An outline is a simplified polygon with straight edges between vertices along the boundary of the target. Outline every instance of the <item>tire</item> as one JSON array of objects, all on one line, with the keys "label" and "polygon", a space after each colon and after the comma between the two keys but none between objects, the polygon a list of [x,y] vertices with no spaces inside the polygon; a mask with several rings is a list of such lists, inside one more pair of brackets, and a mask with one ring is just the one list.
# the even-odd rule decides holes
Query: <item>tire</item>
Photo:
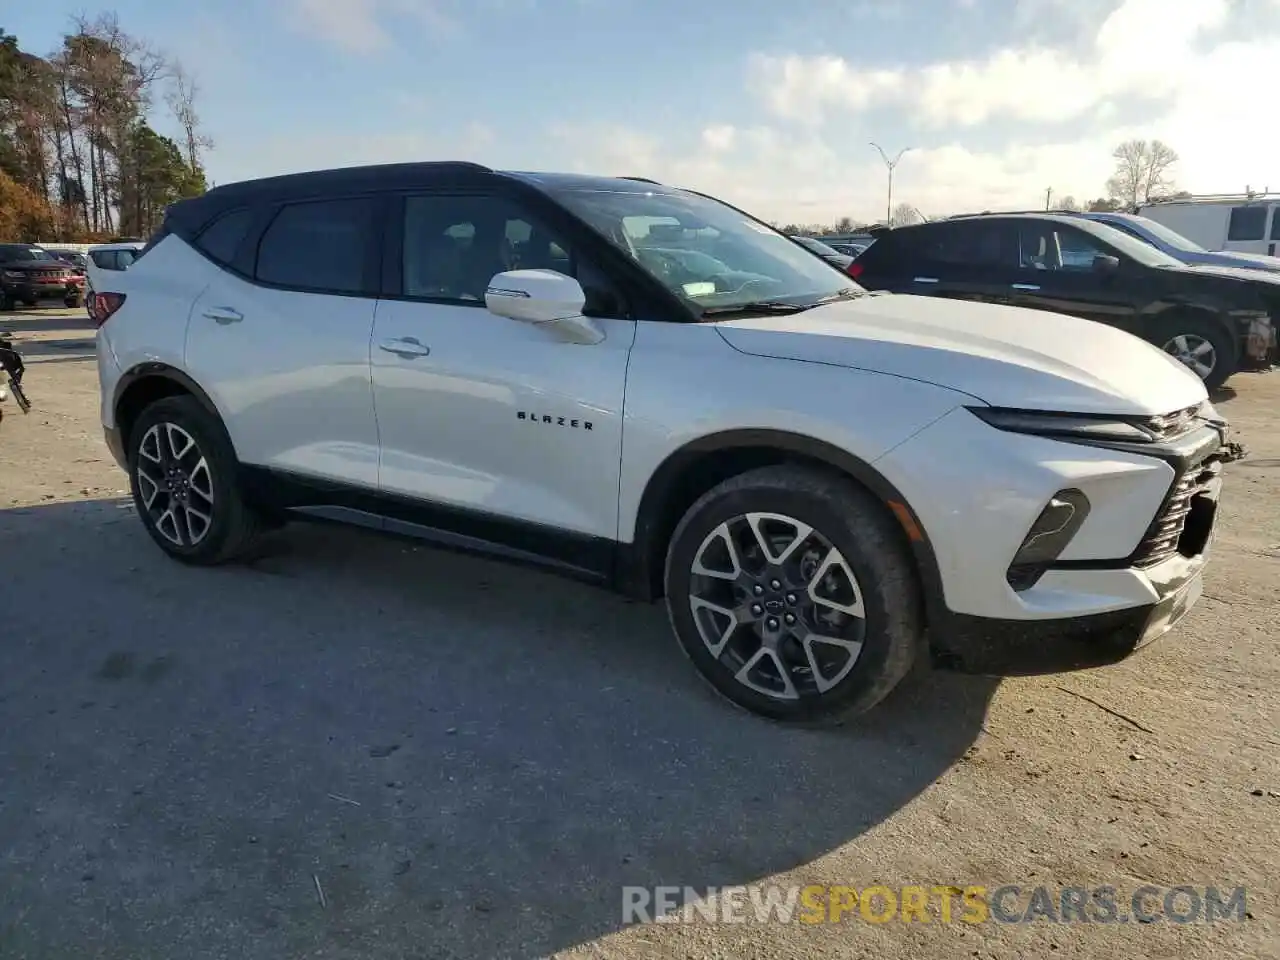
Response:
[{"label": "tire", "polygon": [[28,308],[33,309],[39,306],[39,301],[35,299],[28,299],[23,301],[23,305]]},{"label": "tire", "polygon": [[[1217,389],[1238,370],[1238,345],[1234,337],[1221,325],[1213,321],[1193,316],[1186,316],[1165,321],[1158,327],[1155,344],[1181,361],[1202,379],[1207,390]],[[1193,367],[1188,358],[1205,343],[1212,348],[1212,364],[1207,374]]]},{"label": "tire", "polygon": [[70,308],[80,307],[81,303],[79,296],[70,296],[65,298],[63,302],[65,307]]},{"label": "tire", "polygon": [[10,312],[16,309],[17,302],[11,294],[0,291],[0,312]]},{"label": "tire", "polygon": [[[237,484],[237,459],[222,423],[191,396],[173,396],[160,399],[144,409],[127,437],[127,460],[134,503],[149,535],[171,558],[194,565],[214,565],[249,556],[264,526],[262,519],[246,502]],[[195,452],[186,454],[180,463],[189,478],[185,490],[177,480],[179,495],[186,498],[186,504],[209,518],[206,524],[186,513],[179,501],[170,520],[158,515],[165,506],[176,507],[163,483],[165,451],[156,447],[164,435],[174,438],[169,452],[184,445],[181,433],[195,444]],[[203,458],[204,470],[198,470],[198,456]]]},{"label": "tire", "polygon": [[[802,467],[778,466],[753,470],[723,482],[702,496],[686,513],[671,538],[665,564],[665,594],[670,621],[682,649],[712,688],[739,707],[772,720],[809,724],[831,723],[867,712],[894,689],[925,650],[921,589],[897,524],[878,501],[848,478]],[[820,597],[832,578],[845,586],[843,607],[861,609],[861,617],[839,614],[846,626],[845,645],[799,641],[799,633],[820,614],[833,615],[832,596]],[[758,579],[751,551],[761,551],[757,531],[764,534],[781,565],[767,567],[765,581],[744,585]],[[730,620],[706,606],[708,597],[720,607],[734,606],[755,621],[729,629]],[[726,560],[724,532],[737,540],[738,565]],[[744,574],[737,583],[696,571],[730,573],[735,566]],[[794,547],[786,537],[805,533],[791,522],[813,530]],[[774,638],[777,652],[765,651],[764,637]],[[774,590],[774,573],[780,571],[781,591]],[[811,576],[828,564],[826,579]],[[826,635],[841,632],[825,623]],[[844,566],[832,561],[833,556],[843,557]],[[759,600],[770,609],[759,614]],[[784,671],[784,661],[799,672]]]}]

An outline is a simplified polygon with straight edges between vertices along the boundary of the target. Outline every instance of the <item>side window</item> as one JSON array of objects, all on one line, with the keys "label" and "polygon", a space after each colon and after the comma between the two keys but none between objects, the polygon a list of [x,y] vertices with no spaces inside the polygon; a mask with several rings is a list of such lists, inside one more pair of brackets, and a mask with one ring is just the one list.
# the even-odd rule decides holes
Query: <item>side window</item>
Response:
[{"label": "side window", "polygon": [[1059,259],[1058,266],[1061,270],[1074,271],[1088,271],[1093,269],[1093,264],[1096,257],[1109,255],[1107,251],[1093,238],[1082,232],[1068,229],[1059,228],[1056,232]]},{"label": "side window", "polygon": [[1228,230],[1227,241],[1253,241],[1262,240],[1266,231],[1267,219],[1269,207],[1264,205],[1237,206],[1231,209]]},{"label": "side window", "polygon": [[116,260],[114,251],[94,251],[90,255],[94,263],[99,269],[106,270],[117,270]]},{"label": "side window", "polygon": [[269,225],[259,244],[255,276],[260,281],[293,289],[342,294],[359,294],[365,292],[365,269],[371,234],[373,203],[363,198],[292,203],[283,207]]},{"label": "side window", "polygon": [[1280,205],[1276,205],[1271,208],[1272,216],[1270,235],[1270,240],[1275,241],[1280,241]]},{"label": "side window", "polygon": [[137,258],[136,251],[129,249],[116,250],[117,264],[117,269],[121,270],[125,270],[134,263]]},{"label": "side window", "polygon": [[222,264],[231,263],[252,222],[252,212],[246,208],[224,213],[203,229],[195,239],[194,244],[199,250],[216,262]]},{"label": "side window", "polygon": [[403,293],[408,296],[483,304],[485,292],[496,273],[518,269],[550,269],[578,279],[588,293],[613,293],[603,274],[576,254],[569,245],[510,199],[499,197],[465,196],[417,196],[405,198],[403,261]]},{"label": "side window", "polygon": [[1011,259],[1006,252],[1010,248],[1008,229],[1000,221],[954,222],[929,230],[916,245],[921,258],[932,263],[950,266],[996,268],[1009,265]]}]

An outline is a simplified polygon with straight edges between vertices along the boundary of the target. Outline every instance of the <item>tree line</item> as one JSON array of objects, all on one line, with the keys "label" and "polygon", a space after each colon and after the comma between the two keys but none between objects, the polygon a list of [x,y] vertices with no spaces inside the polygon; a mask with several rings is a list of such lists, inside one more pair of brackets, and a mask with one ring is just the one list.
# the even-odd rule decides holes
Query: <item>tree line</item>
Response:
[{"label": "tree line", "polygon": [[[146,237],[158,224],[168,203],[206,191],[203,155],[213,144],[202,132],[196,108],[198,87],[180,63],[122,29],[114,13],[73,19],[57,50],[42,56],[23,49],[17,37],[0,28],[0,241],[60,240],[67,242],[90,242],[116,236]],[[181,134],[175,140],[156,131],[157,114]]]},{"label": "tree line", "polygon": [[[1173,148],[1159,140],[1129,140],[1117,146],[1112,155],[1115,162],[1114,172],[1105,184],[1106,194],[1095,199],[1082,202],[1069,195],[1060,197],[1053,189],[1046,190],[1045,209],[1063,210],[1081,212],[1135,212],[1142,204],[1154,199],[1175,199],[1191,197],[1190,192],[1177,190],[1172,170],[1179,158]],[[875,225],[849,217],[843,217],[831,224],[775,224],[782,232],[795,235],[834,236],[857,233]],[[890,226],[902,226],[940,217],[927,217],[910,203],[900,203],[893,208]]]}]

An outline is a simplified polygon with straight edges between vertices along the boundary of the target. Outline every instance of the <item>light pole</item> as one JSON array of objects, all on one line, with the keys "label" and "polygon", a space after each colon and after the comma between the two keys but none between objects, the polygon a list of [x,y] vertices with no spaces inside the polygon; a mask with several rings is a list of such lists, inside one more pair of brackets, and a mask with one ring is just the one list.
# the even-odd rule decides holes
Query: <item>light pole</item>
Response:
[{"label": "light pole", "polygon": [[885,152],[878,144],[871,141],[870,145],[874,147],[880,155],[887,168],[888,174],[888,190],[886,212],[886,227],[892,227],[892,206],[893,176],[895,168],[906,153],[914,148],[905,146],[891,161]]}]

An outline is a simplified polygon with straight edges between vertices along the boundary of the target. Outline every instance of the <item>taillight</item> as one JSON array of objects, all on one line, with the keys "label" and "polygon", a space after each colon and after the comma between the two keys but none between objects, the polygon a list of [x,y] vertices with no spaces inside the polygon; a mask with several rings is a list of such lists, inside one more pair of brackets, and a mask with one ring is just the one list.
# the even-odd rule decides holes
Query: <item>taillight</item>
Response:
[{"label": "taillight", "polygon": [[118,311],[125,301],[126,295],[118,293],[94,293],[90,299],[89,313],[91,318],[97,326],[102,326],[114,313]]},{"label": "taillight", "polygon": [[847,274],[852,278],[857,279],[861,276],[864,271],[864,266],[855,260],[849,264],[846,270]]}]

